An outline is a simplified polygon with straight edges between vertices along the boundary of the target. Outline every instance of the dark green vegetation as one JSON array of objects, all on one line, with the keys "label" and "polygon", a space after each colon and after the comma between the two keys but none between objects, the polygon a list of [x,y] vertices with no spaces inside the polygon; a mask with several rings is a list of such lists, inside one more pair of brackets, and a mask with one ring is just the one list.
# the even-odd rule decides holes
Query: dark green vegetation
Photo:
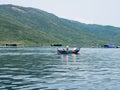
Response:
[{"label": "dark green vegetation", "polygon": [[0,5],[0,44],[5,43],[15,43],[27,45],[49,45],[53,43],[60,43],[74,45],[87,45],[92,43],[97,44],[95,43],[101,44],[112,43],[116,43],[120,42],[120,28],[115,27],[111,26],[103,26],[99,25],[85,24],[78,22],[61,18],[58,17],[52,14],[38,9],[21,7],[20,6],[8,5]]}]

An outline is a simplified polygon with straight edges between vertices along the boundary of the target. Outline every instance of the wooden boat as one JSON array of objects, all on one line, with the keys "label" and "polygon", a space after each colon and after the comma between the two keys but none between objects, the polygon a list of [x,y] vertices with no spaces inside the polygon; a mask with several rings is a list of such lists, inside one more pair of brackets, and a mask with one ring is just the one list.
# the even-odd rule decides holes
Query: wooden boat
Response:
[{"label": "wooden boat", "polygon": [[78,53],[80,50],[80,48],[76,48],[75,50],[66,50],[62,49],[64,50],[57,49],[58,54],[78,54]]}]

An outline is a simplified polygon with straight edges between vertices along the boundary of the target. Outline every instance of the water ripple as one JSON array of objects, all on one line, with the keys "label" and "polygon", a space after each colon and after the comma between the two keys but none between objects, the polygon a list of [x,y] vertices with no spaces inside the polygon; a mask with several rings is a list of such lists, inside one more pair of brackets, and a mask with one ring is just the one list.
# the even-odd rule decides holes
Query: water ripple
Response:
[{"label": "water ripple", "polygon": [[94,49],[86,48],[81,49],[80,54],[76,55],[57,55],[56,50],[56,48],[47,47],[36,47],[34,48],[0,48],[0,89],[3,90],[119,90],[120,86],[120,53],[119,49]]}]

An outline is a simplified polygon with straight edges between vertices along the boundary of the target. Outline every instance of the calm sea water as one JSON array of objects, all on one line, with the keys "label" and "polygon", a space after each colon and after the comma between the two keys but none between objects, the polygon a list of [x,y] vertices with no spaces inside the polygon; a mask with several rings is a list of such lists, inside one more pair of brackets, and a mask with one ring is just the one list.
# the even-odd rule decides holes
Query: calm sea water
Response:
[{"label": "calm sea water", "polygon": [[50,47],[37,47],[31,48],[33,47],[29,48],[0,48],[0,90],[120,90],[120,49],[111,49],[91,48],[81,48],[81,50],[79,54],[75,55],[76,54],[68,55],[58,55],[56,52],[56,48]]}]

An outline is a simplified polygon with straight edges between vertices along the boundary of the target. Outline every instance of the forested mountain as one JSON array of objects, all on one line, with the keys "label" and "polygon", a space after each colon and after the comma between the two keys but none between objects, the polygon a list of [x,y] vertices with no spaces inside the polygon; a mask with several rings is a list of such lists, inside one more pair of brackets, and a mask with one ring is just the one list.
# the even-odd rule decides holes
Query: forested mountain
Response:
[{"label": "forested mountain", "polygon": [[73,45],[87,45],[93,43],[103,44],[110,43],[116,43],[120,42],[119,37],[120,39],[120,28],[111,26],[106,26],[87,24],[82,23],[71,20],[64,19],[56,16],[55,15],[41,10],[28,7],[24,7],[12,5],[0,5],[0,44],[7,43],[17,43],[27,45],[49,45],[53,43],[59,43]]}]

